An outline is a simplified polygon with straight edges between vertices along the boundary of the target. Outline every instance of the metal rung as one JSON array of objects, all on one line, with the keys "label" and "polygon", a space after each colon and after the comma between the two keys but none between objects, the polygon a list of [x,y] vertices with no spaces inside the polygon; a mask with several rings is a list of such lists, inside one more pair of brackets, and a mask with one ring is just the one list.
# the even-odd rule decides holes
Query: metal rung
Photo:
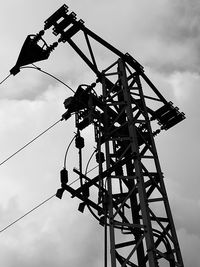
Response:
[{"label": "metal rung", "polygon": [[165,199],[161,198],[155,198],[153,199],[148,199],[148,202],[154,202],[163,201]]},{"label": "metal rung", "polygon": [[116,249],[122,248],[128,246],[135,245],[136,243],[136,241],[127,241],[129,242],[125,242],[117,244],[115,246]]}]

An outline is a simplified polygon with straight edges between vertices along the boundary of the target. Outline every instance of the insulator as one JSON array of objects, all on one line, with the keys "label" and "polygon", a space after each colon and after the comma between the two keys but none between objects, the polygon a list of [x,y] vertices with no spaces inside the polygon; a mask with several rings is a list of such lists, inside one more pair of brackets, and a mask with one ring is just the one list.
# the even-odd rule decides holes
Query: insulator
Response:
[{"label": "insulator", "polygon": [[82,192],[84,197],[88,198],[90,196],[89,187],[87,187],[83,189]]},{"label": "insulator", "polygon": [[69,183],[68,182],[68,172],[64,167],[60,172],[60,180],[62,185]]},{"label": "insulator", "polygon": [[66,98],[64,102],[63,102],[65,109],[68,109],[72,102],[73,98],[74,97],[68,97],[67,100]]},{"label": "insulator", "polygon": [[103,163],[105,161],[105,157],[103,152],[100,152],[96,153],[96,162],[99,163]]},{"label": "insulator", "polygon": [[37,34],[35,35],[34,40],[36,42],[38,42],[44,34],[45,33],[44,30],[42,30]]},{"label": "insulator", "polygon": [[85,203],[83,202],[79,204],[78,210],[83,213],[85,208]]},{"label": "insulator", "polygon": [[161,131],[162,130],[158,129],[157,130],[153,132],[153,136],[154,136],[158,135]]},{"label": "insulator", "polygon": [[50,53],[58,46],[58,42],[55,42],[47,48],[48,53]]},{"label": "insulator", "polygon": [[70,118],[71,116],[71,115],[68,111],[63,114],[62,115],[62,116],[61,120],[66,120]]},{"label": "insulator", "polygon": [[96,85],[96,84],[95,82],[90,85],[93,89]]},{"label": "insulator", "polygon": [[99,219],[99,224],[102,226],[104,226],[106,222],[106,220],[105,216],[101,216]]},{"label": "insulator", "polygon": [[84,138],[80,136],[77,136],[75,140],[75,142],[76,148],[81,149],[84,147]]},{"label": "insulator", "polygon": [[62,199],[63,194],[65,190],[66,189],[61,188],[57,190],[56,195],[57,198]]},{"label": "insulator", "polygon": [[92,83],[91,85],[88,85],[85,91],[86,92],[88,93],[89,92],[93,89],[94,89],[94,88],[96,85],[96,83]]},{"label": "insulator", "polygon": [[88,117],[87,117],[84,119],[79,123],[78,122],[77,128],[80,130],[82,130],[87,127],[90,123],[90,121]]}]

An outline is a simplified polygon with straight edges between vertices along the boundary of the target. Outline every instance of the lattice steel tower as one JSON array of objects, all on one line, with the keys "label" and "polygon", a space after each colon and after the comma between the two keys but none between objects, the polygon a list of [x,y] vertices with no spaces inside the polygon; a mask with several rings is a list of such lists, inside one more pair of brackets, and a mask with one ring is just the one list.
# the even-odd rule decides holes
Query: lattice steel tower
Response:
[{"label": "lattice steel tower", "polygon": [[[68,6],[64,5],[45,21],[44,30],[26,40],[26,48],[34,51],[37,56],[33,59],[33,52],[29,63],[47,58],[50,52],[61,42],[69,44],[85,62],[95,74],[97,80],[91,85],[80,85],[73,97],[66,99],[64,103],[67,110],[62,118],[66,120],[75,112],[77,133],[76,138],[76,146],[79,150],[79,169],[73,169],[80,176],[80,186],[75,188],[68,185],[68,177],[66,168],[61,171],[61,188],[57,191],[57,195],[60,199],[65,190],[81,200],[79,208],[82,213],[86,205],[105,230],[105,255],[104,266],[159,267],[157,266],[184,267],[166,190],[154,140],[155,135],[159,134],[162,130],[167,130],[184,119],[185,115],[165,99],[145,74],[142,66],[129,54],[124,54],[87,28],[82,20],[77,20],[74,12],[68,13]],[[80,132],[90,124],[94,125],[96,148],[95,153],[98,166],[98,173],[94,176],[83,171],[82,154],[84,147],[84,142]],[[54,35],[59,36],[58,42],[50,46],[46,44],[40,49],[37,41],[44,40],[40,37],[52,26]],[[16,65],[10,72],[15,75],[21,66],[28,63],[23,61],[21,56]],[[98,61],[99,55],[103,53],[105,62],[112,61],[104,68],[102,59]]]}]

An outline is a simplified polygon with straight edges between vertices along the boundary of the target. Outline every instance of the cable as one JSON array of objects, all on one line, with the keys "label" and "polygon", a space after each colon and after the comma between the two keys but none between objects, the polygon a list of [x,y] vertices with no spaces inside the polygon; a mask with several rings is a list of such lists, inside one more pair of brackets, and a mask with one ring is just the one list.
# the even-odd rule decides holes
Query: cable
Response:
[{"label": "cable", "polygon": [[9,75],[4,78],[0,83],[0,85],[6,81],[11,75],[10,73]]},{"label": "cable", "polygon": [[[3,161],[1,163],[0,161],[0,166],[2,165],[17,154],[33,142],[37,139],[42,135],[52,128],[54,126],[63,119],[61,119],[49,127],[44,131],[29,142],[26,144],[21,148],[14,153]],[[20,68],[22,69],[27,68],[31,68],[37,70],[38,70],[43,73],[50,76],[51,77],[58,81],[64,85],[74,93],[76,92],[72,89],[72,88],[62,81],[53,75],[45,71],[33,64],[32,63],[33,67],[31,66],[25,66]],[[8,79],[11,75],[10,73],[9,75],[0,82],[0,85]]]},{"label": "cable", "polygon": [[[20,152],[44,134],[49,130],[55,126],[59,122],[63,120],[63,118],[61,118],[38,135],[19,149],[17,151],[1,162],[0,161],[0,166],[7,162],[10,159]],[[43,205],[57,195],[55,194],[52,195],[39,204],[33,208],[17,219],[2,229],[0,232],[1,233],[8,229],[8,228],[12,226],[16,223],[21,220],[28,215]],[[62,81],[53,75],[45,71],[33,64],[32,65],[34,66],[27,66],[21,67],[21,69],[26,68],[31,68],[39,71],[53,78],[58,81],[64,85],[74,93],[76,92],[72,89],[72,88]],[[76,136],[77,135],[75,135],[70,142],[65,155],[64,164],[66,164],[66,157],[69,149],[72,143]],[[9,75],[4,78],[0,83],[0,85],[4,83],[11,75],[10,73]],[[71,183],[68,185],[71,185],[80,179],[78,178]],[[97,166],[90,170],[91,171],[86,172],[86,174],[98,167],[99,166]]]},{"label": "cable", "polygon": [[57,123],[63,120],[61,119],[59,119],[59,120],[55,122],[55,123],[50,126],[45,130],[38,135],[30,141],[24,145],[24,146],[19,149],[14,153],[7,158],[1,162],[0,161],[0,166],[2,165],[17,154],[27,147],[29,145],[35,141],[37,139],[47,132],[49,130],[55,126],[57,124],[59,124]]},{"label": "cable", "polygon": [[[64,119],[62,118],[61,118],[38,135],[19,149],[17,151],[1,162],[0,161],[0,166],[7,162],[10,159],[20,152],[48,131],[56,125],[61,121]],[[2,229],[0,232],[1,233],[8,229],[8,228],[12,226],[16,223],[21,220],[28,215],[43,205],[57,195],[55,194],[52,195],[39,204],[14,221]],[[38,70],[47,75],[48,75],[58,81],[64,85],[74,93],[75,93],[75,91],[65,83],[51,74],[41,69],[33,64],[33,67],[29,66],[21,67],[24,68],[30,68]],[[87,165],[85,174],[87,174],[92,171],[96,168],[98,167],[98,165],[91,169],[92,170],[87,171],[87,169],[89,165],[89,163],[95,151],[94,151]],[[66,157],[69,149],[76,135],[75,135],[70,142],[65,155],[65,165],[66,163]],[[8,76],[3,79],[0,83],[0,85],[6,81],[11,75],[10,73]],[[71,185],[80,179],[78,178],[71,183],[68,185]]]},{"label": "cable", "polygon": [[97,165],[85,173],[85,175],[91,172],[95,169],[99,167],[99,164]]},{"label": "cable", "polygon": [[72,143],[77,135],[76,133],[75,135],[70,142],[67,148],[64,159],[64,167],[66,170],[66,160],[69,149]]},{"label": "cable", "polygon": [[[28,215],[43,205],[57,195],[55,194],[52,195],[33,208],[17,219],[9,224],[7,226],[0,230],[0,233],[4,232],[6,230],[15,224],[19,221],[21,220]],[[79,180],[79,176],[78,178],[74,180],[74,181],[69,184],[69,186],[70,186],[75,183],[75,182]],[[86,174],[92,171],[93,169],[99,167],[97,166],[93,168],[86,173]]]},{"label": "cable", "polygon": [[17,219],[5,227],[1,230],[0,229],[0,233],[4,232],[4,231],[16,223],[22,219],[26,216],[28,215],[35,210],[47,202],[55,196],[55,194],[51,196],[36,206],[32,209],[30,210],[22,216]]},{"label": "cable", "polygon": [[[85,176],[88,172],[87,171],[91,160],[97,150],[96,148],[91,155],[87,163],[85,171]],[[98,164],[97,166],[99,166]],[[96,168],[96,167],[95,166],[95,168]],[[90,171],[91,171],[91,170],[90,169]]]},{"label": "cable", "polygon": [[[71,87],[61,80],[48,72],[47,72],[43,70],[39,67],[35,66],[37,65],[32,64],[33,66],[34,67],[30,66],[24,66],[19,69],[22,69],[29,68],[37,70],[49,76],[58,81],[64,85],[70,90],[74,93],[76,92],[71,88]],[[3,79],[0,83],[0,85],[4,83],[12,74],[11,73]]]},{"label": "cable", "polygon": [[20,68],[22,69],[29,68],[37,70],[53,78],[58,81],[64,85],[74,93],[76,92],[68,85],[58,78],[51,74],[45,71],[33,64],[32,63],[33,67],[31,66],[25,66]]},{"label": "cable", "polygon": [[[1,234],[3,232],[13,225],[28,215],[37,209],[50,200],[57,195],[55,194],[49,197],[33,208],[17,219],[16,220],[9,224],[1,230],[0,231]],[[71,185],[80,179],[79,178],[75,179],[72,183],[68,184]]]}]

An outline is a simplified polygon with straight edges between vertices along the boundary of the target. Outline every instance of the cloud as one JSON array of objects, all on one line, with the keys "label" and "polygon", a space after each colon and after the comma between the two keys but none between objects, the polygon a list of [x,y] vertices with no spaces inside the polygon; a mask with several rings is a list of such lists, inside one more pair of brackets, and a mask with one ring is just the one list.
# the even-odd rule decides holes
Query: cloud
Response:
[{"label": "cloud", "polygon": [[[197,257],[199,249],[198,215],[199,207],[198,155],[199,125],[199,110],[198,106],[199,92],[198,88],[199,82],[199,6],[198,1],[162,1],[158,0],[152,1],[139,0],[133,1],[97,1],[89,0],[81,1],[67,1],[71,11],[75,11],[78,17],[85,21],[86,26],[107,40],[122,51],[129,52],[144,66],[149,76],[164,96],[179,106],[185,112],[188,119],[172,129],[162,133],[158,139],[159,154],[166,178],[170,201],[178,231],[186,265],[191,266],[199,266]],[[21,266],[32,267],[44,265],[53,266],[101,266],[103,259],[102,245],[103,247],[102,229],[91,219],[91,215],[87,213],[83,215],[77,212],[78,202],[66,194],[63,200],[53,200],[30,216],[2,234],[0,239],[1,257],[1,265],[6,267]],[[59,171],[62,167],[64,154],[67,146],[73,135],[74,127],[73,119],[56,127],[26,150],[1,167],[0,214],[2,218],[2,226],[42,200],[55,192],[59,183]],[[55,81],[37,72],[29,70],[24,70],[16,76],[11,78],[1,87],[0,102],[0,120],[1,126],[0,137],[1,156],[2,160],[58,119],[64,111],[63,100],[71,94]],[[1,65],[1,74],[6,73],[14,65],[24,39],[27,34],[40,30],[43,26],[43,21],[61,5],[61,1],[45,1],[41,7],[40,1],[18,1],[18,3],[5,2],[5,9],[1,8],[1,25],[7,25],[5,33],[1,27],[2,34]],[[60,44],[47,61],[41,62],[39,66],[65,81],[74,89],[81,83],[92,83],[95,78],[76,53],[66,44]],[[69,156],[70,182],[74,179],[71,169],[76,165],[77,153],[73,147]],[[100,55],[100,49],[97,54],[105,65],[105,55]],[[90,136],[90,132],[86,131],[86,143]],[[16,10],[11,16],[11,8]]]},{"label": "cloud", "polygon": [[[153,44],[154,48],[155,54],[149,55],[149,64],[153,67],[166,72],[181,71],[185,71],[189,70],[193,72],[199,72],[199,43],[200,39],[199,34],[200,30],[199,15],[200,7],[199,2],[195,0],[191,1],[186,0],[184,1],[167,1],[165,6],[164,13],[162,11],[162,17],[158,16],[157,17],[158,20],[156,25],[154,38],[152,44],[150,40],[151,47]],[[150,51],[154,51],[151,48]]]},{"label": "cloud", "polygon": [[[55,191],[59,180],[59,171],[62,166],[66,147],[74,134],[73,120],[69,120],[67,125],[65,121],[61,122],[48,132],[17,155],[0,167],[2,191],[0,198],[3,202],[12,195],[17,193],[21,195],[20,199],[24,197],[28,199],[34,202],[35,197],[44,192],[50,192]],[[55,122],[59,120],[65,111],[63,104],[64,100],[67,94],[62,86],[58,86],[54,87],[50,86],[49,89],[44,92],[37,99],[33,100],[21,99],[23,100],[3,99],[0,102],[0,123],[5,126],[0,130],[0,139],[1,149],[0,158],[1,162],[11,155]],[[68,127],[71,127],[72,131],[69,134]],[[7,196],[5,189],[9,190]],[[33,197],[31,200],[30,193]],[[46,188],[49,182],[47,191]]]},{"label": "cloud", "polygon": [[180,242],[185,266],[191,266],[198,267],[200,263],[199,258],[200,242],[200,237],[195,234],[190,235],[183,227],[182,229],[180,229],[178,233],[180,237]]},{"label": "cloud", "polygon": [[85,266],[92,267],[93,266],[102,261],[103,255],[103,228],[97,225],[97,222],[89,216],[88,211],[86,214],[82,214],[77,211],[77,202],[70,199],[66,192],[65,198],[61,201],[57,199],[51,200],[51,202],[47,203],[45,209],[41,208],[25,219],[17,224],[1,235],[0,243],[1,253],[1,262],[5,267],[22,266],[33,267],[42,265],[55,266],[80,266],[80,261],[84,267]]},{"label": "cloud", "polygon": [[[172,212],[177,230],[178,231],[183,228],[186,230],[188,235],[196,235],[199,239],[200,237],[199,222],[199,217],[200,209],[199,202],[200,200],[199,195],[195,195],[193,198],[189,195],[188,197],[187,193],[183,193],[181,187],[180,189],[179,183],[177,180],[173,181],[168,179],[167,183],[167,187],[170,201],[171,205]],[[184,180],[183,183],[185,182]]]},{"label": "cloud", "polygon": [[[99,35],[104,34],[105,39],[109,41],[124,52],[128,52],[134,56],[144,67],[148,66],[160,72],[171,73],[175,71],[186,71],[199,72],[199,30],[200,32],[199,14],[200,8],[198,0],[186,0],[182,1],[178,0],[174,1],[159,1],[157,0],[152,2],[142,1],[128,1],[126,5],[122,6],[118,3],[115,11],[112,15],[112,24],[109,20],[109,13],[111,8],[112,2],[109,2],[110,6],[102,5],[105,10],[99,7],[99,14],[108,14],[103,21],[99,22],[95,21],[94,28]],[[93,17],[98,15],[96,10],[94,9]],[[120,8],[127,11],[119,13]],[[103,31],[106,26],[107,31]],[[114,30],[114,28],[119,30]]]},{"label": "cloud", "polygon": [[199,111],[194,104],[199,97],[200,95],[199,89],[200,75],[197,73],[188,70],[188,71],[181,72],[177,71],[171,74],[168,79],[173,89],[175,99],[177,103],[183,106],[184,106],[185,112],[190,113],[187,115],[191,116],[195,116],[199,115]]}]

